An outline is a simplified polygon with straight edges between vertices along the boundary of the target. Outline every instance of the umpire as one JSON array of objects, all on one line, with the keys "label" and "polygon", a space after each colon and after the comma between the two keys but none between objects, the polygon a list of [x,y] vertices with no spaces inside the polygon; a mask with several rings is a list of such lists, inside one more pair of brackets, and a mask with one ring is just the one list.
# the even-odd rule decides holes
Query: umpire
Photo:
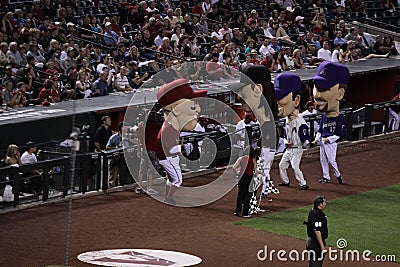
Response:
[{"label": "umpire", "polygon": [[323,262],[324,257],[323,249],[324,251],[326,243],[325,241],[328,236],[328,229],[326,216],[323,210],[325,209],[326,205],[325,197],[319,196],[314,199],[314,205],[313,209],[309,212],[307,226],[307,231],[308,237],[306,241],[306,247],[309,252],[309,267],[321,267]]}]

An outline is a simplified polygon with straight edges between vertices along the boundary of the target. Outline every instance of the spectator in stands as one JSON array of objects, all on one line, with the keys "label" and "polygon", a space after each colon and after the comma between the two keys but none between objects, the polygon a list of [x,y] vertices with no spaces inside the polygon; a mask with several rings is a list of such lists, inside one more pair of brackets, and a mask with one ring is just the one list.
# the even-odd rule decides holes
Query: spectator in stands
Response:
[{"label": "spectator in stands", "polygon": [[300,16],[296,16],[295,20],[296,24],[296,32],[299,33],[304,33],[306,36],[308,32],[306,25],[304,23],[304,17]]},{"label": "spectator in stands", "polygon": [[332,57],[332,52],[330,50],[329,43],[328,41],[324,41],[323,43],[323,47],[322,48],[318,50],[318,60],[322,62],[323,61],[331,61]]},{"label": "spectator in stands", "polygon": [[206,70],[208,74],[208,78],[213,80],[217,80],[221,78],[232,78],[232,77],[227,71],[227,67],[223,65],[224,64],[218,62],[219,55],[218,53],[214,53],[212,56],[212,59],[208,62],[206,64]]},{"label": "spectator in stands", "polygon": [[167,16],[164,18],[167,19],[170,23],[170,25],[173,29],[179,21],[178,16],[177,18],[174,14],[174,12],[172,8],[169,8],[167,11]]},{"label": "spectator in stands", "polygon": [[75,51],[76,50],[72,47],[68,47],[67,49],[66,58],[62,60],[60,65],[62,72],[65,76],[69,76],[74,68],[76,68]]},{"label": "spectator in stands", "polygon": [[182,15],[183,13],[181,8],[177,7],[178,8],[175,8],[174,12],[174,16],[177,17],[178,21],[178,23],[182,24],[184,21],[184,19]]},{"label": "spectator in stands", "polygon": [[162,52],[161,53],[157,53],[157,57],[159,62],[164,64],[167,59],[168,59],[168,55],[172,53],[172,49],[169,44],[170,44],[170,40],[168,37],[164,37],[162,40],[162,44],[161,45],[157,50],[158,52]]},{"label": "spectator in stands", "polygon": [[8,54],[7,56],[8,46],[7,42],[1,42],[0,45],[0,66],[4,66],[12,60]]},{"label": "spectator in stands", "polygon": [[192,9],[192,12],[190,12],[194,15],[202,15],[203,12],[202,7],[202,2],[200,0],[196,0]]},{"label": "spectator in stands", "polygon": [[13,31],[17,29],[17,24],[14,20],[13,17],[13,13],[11,12],[7,12],[6,15],[3,16],[2,21],[2,25],[1,30],[2,32],[7,34],[8,36],[12,34]]},{"label": "spectator in stands", "polygon": [[108,79],[109,77],[106,71],[101,71],[98,79],[94,82],[93,87],[93,96],[104,96],[109,94],[109,86]]},{"label": "spectator in stands", "polygon": [[[43,172],[42,170],[32,170],[31,172],[23,174],[25,175],[23,176],[34,176],[29,179],[28,184],[28,190],[32,192],[35,196],[39,195],[42,189],[41,188],[41,176]],[[21,156],[20,160],[22,165],[37,163],[37,159],[35,154],[37,150],[37,148],[34,142],[29,141],[26,145],[26,150]]]},{"label": "spectator in stands", "polygon": [[[342,36],[346,36],[348,33],[348,31],[346,27],[346,22],[344,20],[340,20],[336,28],[336,32],[339,31],[343,32],[342,33]],[[360,35],[360,31],[358,31],[359,33]]]},{"label": "spectator in stands", "polygon": [[[108,179],[108,183],[109,187],[117,186],[118,184],[119,176],[120,172],[121,156],[119,155],[115,155],[111,158],[110,163],[109,174]],[[121,120],[118,125],[118,131],[114,134],[110,136],[107,142],[106,146],[106,150],[116,149],[117,148],[122,147],[122,131],[123,123]]]},{"label": "spectator in stands", "polygon": [[46,61],[46,60],[38,48],[38,44],[36,42],[32,41],[31,43],[30,41],[29,51],[27,52],[27,56],[32,56],[35,60],[36,63],[45,63]]},{"label": "spectator in stands", "polygon": [[348,41],[348,40],[342,37],[342,31],[340,30],[338,30],[336,34],[336,38],[334,39],[334,43],[335,47],[337,45],[341,46],[344,43]]},{"label": "spectator in stands", "polygon": [[170,39],[171,41],[174,40],[177,42],[179,42],[179,40],[183,35],[182,30],[181,32],[181,27],[182,26],[179,25],[175,26],[171,39]]},{"label": "spectator in stands", "polygon": [[339,61],[339,57],[340,49],[341,45],[337,44],[335,44],[334,47],[334,49],[332,53],[331,61],[334,62],[338,63]]},{"label": "spectator in stands", "polygon": [[7,149],[6,155],[4,159],[4,163],[7,165],[13,165],[17,164],[18,165],[22,165],[21,160],[20,152],[18,150],[18,146],[14,144],[10,144]]},{"label": "spectator in stands", "polygon": [[158,11],[159,13],[159,11],[156,7],[156,2],[154,0],[150,0],[152,1],[149,1],[148,6],[146,9],[148,15],[150,16]]},{"label": "spectator in stands", "polygon": [[351,41],[349,40],[355,41],[357,36],[357,28],[353,27],[351,27],[348,34],[344,37],[347,41]]},{"label": "spectator in stands", "polygon": [[298,47],[301,46],[308,47],[308,43],[307,43],[305,34],[303,33],[299,33],[296,43],[297,48]]},{"label": "spectator in stands", "polygon": [[397,51],[395,47],[394,42],[392,37],[388,35],[386,35],[383,40],[383,44],[385,47],[389,52],[388,53],[396,55],[397,53]]},{"label": "spectator in stands", "polygon": [[116,75],[115,87],[116,91],[121,92],[129,92],[134,91],[134,88],[131,87],[128,80],[129,71],[127,67],[123,66],[120,69],[120,73]]},{"label": "spectator in stands", "polygon": [[[301,113],[302,116],[308,116],[313,115],[318,113],[316,109],[315,108],[315,103],[311,100],[306,103],[306,110]],[[314,120],[314,124],[313,122],[314,128],[314,133],[313,137],[318,131],[319,127],[319,122],[318,124],[317,120]],[[306,122],[310,130],[310,122]]]},{"label": "spectator in stands", "polygon": [[4,86],[3,92],[2,93],[4,101],[6,105],[6,107],[14,108],[17,97],[17,95],[12,93],[14,92],[14,85],[12,80],[7,80],[9,81],[5,81]]},{"label": "spectator in stands", "polygon": [[112,23],[110,22],[106,22],[105,24],[104,35],[103,39],[106,45],[109,46],[114,47],[118,46],[119,42],[119,36],[116,32],[112,31]]},{"label": "spectator in stands", "polygon": [[351,56],[351,52],[349,48],[349,43],[343,43],[341,47],[339,53],[339,61],[340,63],[344,63],[352,60]]},{"label": "spectator in stands", "polygon": [[324,28],[328,26],[328,24],[326,20],[325,15],[322,13],[316,13],[311,22],[313,26],[312,28],[312,32],[317,34],[321,34],[323,32]]},{"label": "spectator in stands", "polygon": [[301,57],[301,50],[299,49],[295,49],[293,52],[293,60],[295,69],[301,69],[305,68],[304,63]]},{"label": "spectator in stands", "polygon": [[[174,32],[174,29],[171,27],[170,22],[169,20],[165,19],[164,18],[162,27],[163,35],[164,36],[170,38],[171,38]],[[178,26],[180,26],[180,24],[176,24],[175,27]]]},{"label": "spectator in stands", "polygon": [[390,52],[391,48],[385,45],[382,40],[382,36],[378,35],[376,37],[376,41],[373,47],[375,52],[375,54],[382,55],[384,55]]},{"label": "spectator in stands", "polygon": [[138,67],[138,63],[134,61],[133,61],[129,63],[130,68],[128,77],[129,83],[131,87],[136,89],[140,88],[140,87],[148,76],[150,75],[146,72],[141,76],[140,75]]},{"label": "spectator in stands", "polygon": [[92,31],[97,33],[101,33],[102,31],[102,29],[100,25],[97,20],[96,16],[92,16],[90,20],[90,26]]},{"label": "spectator in stands", "polygon": [[271,71],[272,71],[272,66],[273,60],[274,62],[273,55],[271,53],[267,52],[266,53],[264,58],[260,63],[260,65],[262,65],[266,67]]},{"label": "spectator in stands", "polygon": [[7,81],[11,81],[13,84],[13,85],[17,83],[17,81],[14,76],[12,72],[12,67],[11,65],[7,65],[4,70],[4,76],[2,78],[1,84],[4,85],[5,85]]},{"label": "spectator in stands", "polygon": [[202,14],[205,15],[206,15],[211,12],[212,8],[211,0],[204,0],[201,5],[202,9]]},{"label": "spectator in stands", "polygon": [[9,45],[9,49],[6,56],[9,58],[10,62],[10,63],[14,63],[19,65],[23,65],[23,59],[19,51],[18,50],[18,46],[17,42],[11,42]]},{"label": "spectator in stands", "polygon": [[108,128],[111,126],[111,118],[108,116],[104,116],[101,118],[102,124],[96,131],[93,139],[95,147],[95,152],[96,152],[100,153],[105,151],[107,146],[108,141],[112,135],[112,131]]},{"label": "spectator in stands", "polygon": [[360,28],[359,26],[358,31],[358,36],[361,37],[362,41],[362,45],[368,50],[371,52],[374,44],[375,44],[376,41],[374,37],[370,34],[366,32],[365,33],[361,26]]},{"label": "spectator in stands", "polygon": [[[85,39],[92,41],[94,41],[94,40],[96,37],[93,33],[91,22],[91,17],[88,15],[86,15],[83,20],[83,22],[81,26],[80,33],[79,37]],[[68,25],[72,26],[71,24]]]},{"label": "spectator in stands", "polygon": [[86,99],[90,97],[91,97],[92,93],[93,85],[93,81],[94,80],[90,79],[85,70],[82,69],[78,72],[76,84],[77,94],[77,98],[82,98]]},{"label": "spectator in stands", "polygon": [[[264,41],[262,45],[259,50],[259,52],[264,56],[262,57],[266,57],[267,53],[271,54],[272,55],[279,51],[280,49],[279,45],[277,45],[276,38],[271,39],[271,41],[270,43],[268,38],[264,38]],[[274,44],[273,45],[272,40],[274,40]]]},{"label": "spectator in stands", "polygon": [[13,104],[14,108],[24,107],[28,105],[28,101],[26,95],[26,86],[24,82],[20,82],[17,84],[17,88],[13,93],[16,97]]},{"label": "spectator in stands", "polygon": [[54,102],[51,90],[53,85],[53,83],[51,79],[46,79],[44,83],[43,87],[40,91],[38,95],[37,102],[42,105],[44,106],[48,106],[51,104],[49,103],[54,103]]}]

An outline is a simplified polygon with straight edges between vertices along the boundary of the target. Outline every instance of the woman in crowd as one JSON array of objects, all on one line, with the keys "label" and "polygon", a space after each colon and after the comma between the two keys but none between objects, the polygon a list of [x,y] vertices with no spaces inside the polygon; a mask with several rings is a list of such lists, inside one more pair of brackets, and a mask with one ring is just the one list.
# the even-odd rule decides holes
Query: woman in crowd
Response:
[{"label": "woman in crowd", "polygon": [[84,69],[82,69],[78,72],[76,84],[77,94],[77,98],[81,98],[86,99],[90,97],[91,97],[93,86],[93,79],[89,79],[91,78],[89,77]]},{"label": "woman in crowd", "polygon": [[[174,40],[177,42],[179,42],[179,40],[183,35],[182,30],[181,32],[181,27],[182,26],[178,25],[174,27],[173,33],[171,39],[171,41]],[[169,24],[169,20],[167,20],[168,22]]]},{"label": "woman in crowd", "polygon": [[30,48],[28,52],[27,51],[27,56],[31,56],[35,59],[35,63],[45,63],[46,61],[46,60],[38,48],[38,44],[35,42],[31,42],[29,48]]},{"label": "woman in crowd", "polygon": [[300,49],[295,49],[293,52],[293,57],[294,67],[297,69],[301,69],[305,68],[304,63],[301,57],[301,53]]},{"label": "woman in crowd", "polygon": [[6,155],[4,159],[4,163],[7,165],[13,165],[15,164],[22,165],[20,157],[20,153],[18,150],[18,146],[14,144],[10,144],[7,149]]},{"label": "woman in crowd", "polygon": [[175,9],[174,12],[174,17],[175,15],[178,19],[179,23],[181,23],[181,25],[184,21],[184,19],[182,15],[182,12],[181,7],[180,9],[179,7]]},{"label": "woman in crowd", "polygon": [[[163,32],[164,36],[170,38],[172,41],[172,38],[176,32],[176,25],[174,29],[171,27],[171,23],[169,19],[165,18],[163,21],[163,26],[162,24]],[[180,38],[182,34],[180,30],[179,32],[181,33],[179,35],[175,35],[178,39]]]},{"label": "woman in crowd", "polygon": [[96,16],[92,16],[91,19],[90,23],[91,29],[91,30],[95,32],[100,33],[102,32],[102,29],[97,20]]},{"label": "woman in crowd", "polygon": [[351,54],[351,52],[348,46],[348,43],[343,43],[339,51],[339,61],[340,63],[344,63],[350,61],[352,61]]}]

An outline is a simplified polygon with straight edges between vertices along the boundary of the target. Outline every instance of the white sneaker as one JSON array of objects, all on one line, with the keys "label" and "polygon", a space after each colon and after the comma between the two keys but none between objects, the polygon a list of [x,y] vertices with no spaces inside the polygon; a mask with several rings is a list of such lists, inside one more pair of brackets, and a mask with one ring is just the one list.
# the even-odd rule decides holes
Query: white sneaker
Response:
[{"label": "white sneaker", "polygon": [[137,187],[135,190],[136,195],[137,194],[139,194],[143,193],[143,190],[139,187]]}]

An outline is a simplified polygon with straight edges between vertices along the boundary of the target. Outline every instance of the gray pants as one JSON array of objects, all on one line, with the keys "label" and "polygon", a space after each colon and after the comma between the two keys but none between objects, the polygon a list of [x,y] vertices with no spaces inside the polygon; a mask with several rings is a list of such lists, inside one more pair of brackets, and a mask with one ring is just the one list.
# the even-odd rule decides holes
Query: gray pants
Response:
[{"label": "gray pants", "polygon": [[315,238],[312,238],[308,237],[306,241],[306,248],[309,252],[309,267],[322,267],[323,259],[322,255],[321,257],[322,252],[321,248],[318,242]]}]

